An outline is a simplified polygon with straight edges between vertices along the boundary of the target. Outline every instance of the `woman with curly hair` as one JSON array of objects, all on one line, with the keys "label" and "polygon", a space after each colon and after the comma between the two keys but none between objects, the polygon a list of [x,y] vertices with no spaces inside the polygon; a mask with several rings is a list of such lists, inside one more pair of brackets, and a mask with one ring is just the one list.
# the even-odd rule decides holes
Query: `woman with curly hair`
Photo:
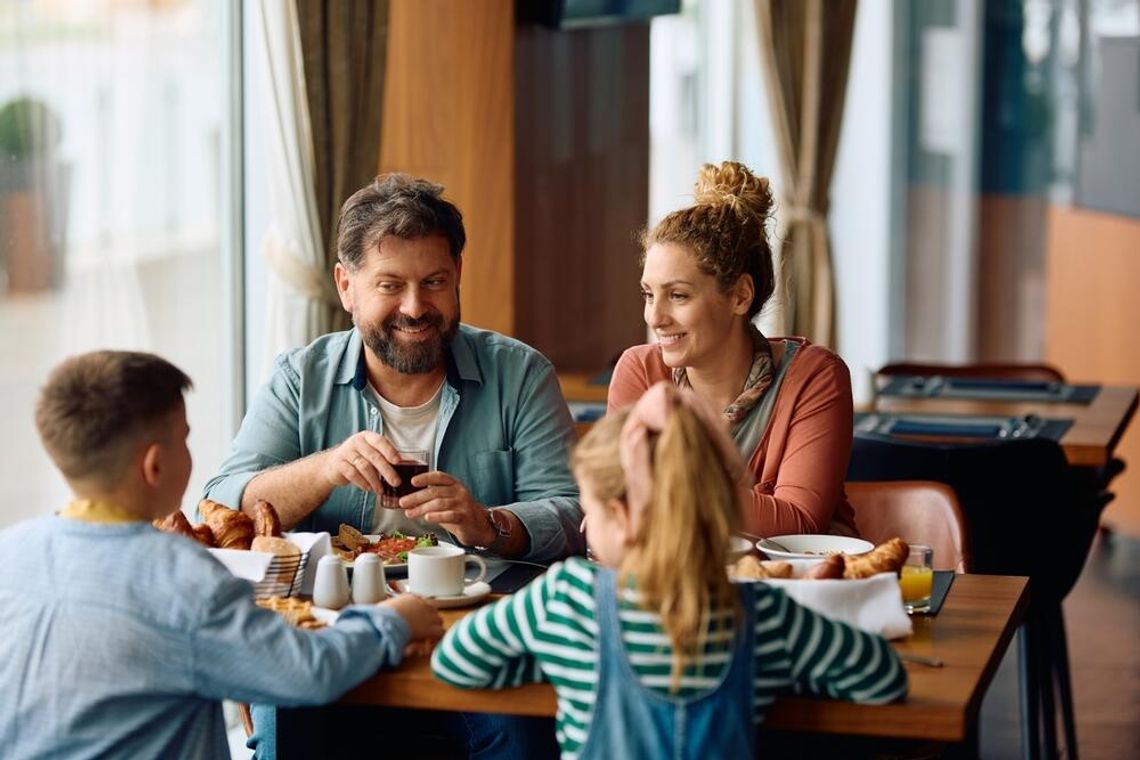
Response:
[{"label": "woman with curly hair", "polygon": [[766,338],[753,322],[774,292],[775,274],[766,230],[773,208],[768,179],[757,176],[738,161],[703,166],[695,188],[693,205],[670,213],[644,235],[641,284],[645,319],[657,342],[629,348],[617,362],[609,388],[608,407],[611,411],[630,406],[657,381],[666,380],[681,388],[689,388],[722,413],[748,469],[746,487],[751,491],[742,513],[744,530],[763,536],[799,533],[856,534],[852,509],[844,496],[843,483],[854,431],[849,369],[837,355],[800,337]]}]

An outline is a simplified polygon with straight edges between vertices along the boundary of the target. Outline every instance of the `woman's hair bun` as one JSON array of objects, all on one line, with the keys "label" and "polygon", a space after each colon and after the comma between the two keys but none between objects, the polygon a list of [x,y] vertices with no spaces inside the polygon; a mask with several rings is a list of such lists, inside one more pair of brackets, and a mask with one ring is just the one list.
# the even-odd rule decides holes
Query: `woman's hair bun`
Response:
[{"label": "woman's hair bun", "polygon": [[733,161],[725,161],[717,165],[704,164],[701,169],[694,190],[695,205],[722,206],[729,207],[742,216],[753,216],[762,219],[767,218],[772,209],[773,201],[768,178],[755,176],[743,163]]}]

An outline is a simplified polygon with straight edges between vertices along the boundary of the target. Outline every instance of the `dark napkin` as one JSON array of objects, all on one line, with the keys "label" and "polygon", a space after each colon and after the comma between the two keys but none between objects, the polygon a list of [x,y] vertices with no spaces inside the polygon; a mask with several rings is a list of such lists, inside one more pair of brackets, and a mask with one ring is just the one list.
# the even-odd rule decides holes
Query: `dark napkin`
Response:
[{"label": "dark napkin", "polygon": [[945,571],[934,571],[930,606],[929,611],[914,613],[931,616],[936,615],[939,611],[946,597],[955,575],[953,571],[947,570]]},{"label": "dark napkin", "polygon": [[493,593],[504,594],[511,594],[525,586],[546,571],[547,567],[529,563],[514,563],[489,582]]},{"label": "dark napkin", "polygon": [[891,426],[889,432],[893,435],[915,435],[975,437],[994,438],[999,436],[1003,426],[994,424],[962,422],[953,422],[941,423],[901,418],[896,420]]}]

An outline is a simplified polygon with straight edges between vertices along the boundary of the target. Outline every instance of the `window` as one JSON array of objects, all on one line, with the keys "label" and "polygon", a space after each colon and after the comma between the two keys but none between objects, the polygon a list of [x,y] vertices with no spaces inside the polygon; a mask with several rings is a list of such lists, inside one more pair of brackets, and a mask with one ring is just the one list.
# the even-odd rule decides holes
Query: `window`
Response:
[{"label": "window", "polygon": [[240,82],[239,5],[223,0],[27,0],[0,5],[0,356],[0,419],[7,421],[0,467],[0,526],[57,509],[67,500],[67,489],[39,445],[32,414],[36,392],[50,368],[65,356],[99,347],[153,351],[180,365],[196,382],[187,402],[195,464],[184,505],[192,505],[228,450],[239,408],[239,338],[235,308],[238,225],[236,82]]}]

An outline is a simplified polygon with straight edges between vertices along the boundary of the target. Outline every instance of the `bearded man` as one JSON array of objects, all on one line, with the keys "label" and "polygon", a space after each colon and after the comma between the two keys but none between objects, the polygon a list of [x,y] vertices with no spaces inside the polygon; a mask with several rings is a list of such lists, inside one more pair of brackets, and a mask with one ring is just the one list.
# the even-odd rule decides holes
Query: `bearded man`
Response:
[{"label": "bearded man", "polygon": [[[340,211],[334,278],[343,307],[352,315],[355,329],[322,336],[307,346],[278,356],[272,378],[251,403],[227,461],[206,487],[206,497],[248,511],[262,498],[277,507],[284,529],[336,531],[345,522],[368,534],[398,529],[410,533],[436,532],[442,539],[494,555],[546,562],[584,551],[578,493],[566,463],[575,432],[551,362],[520,341],[460,323],[459,290],[465,234],[460,210],[442,197],[442,187],[406,174],[387,174],[350,196]],[[431,451],[434,467],[410,480],[415,492],[379,500],[385,485],[400,486],[401,478],[394,466],[403,450]]]}]

